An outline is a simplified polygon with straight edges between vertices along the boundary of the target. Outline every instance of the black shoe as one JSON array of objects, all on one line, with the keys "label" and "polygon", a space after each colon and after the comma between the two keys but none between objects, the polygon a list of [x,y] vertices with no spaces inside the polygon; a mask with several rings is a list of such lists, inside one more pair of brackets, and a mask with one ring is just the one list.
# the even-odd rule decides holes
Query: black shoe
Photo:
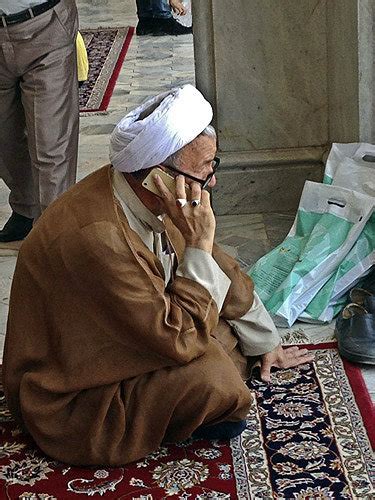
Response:
[{"label": "black shoe", "polygon": [[154,19],[154,29],[153,36],[175,35],[175,36],[179,35],[192,34],[192,27],[188,27],[184,26],[179,23],[172,17],[168,18],[160,18]]},{"label": "black shoe", "polygon": [[341,356],[352,362],[370,364],[375,365],[375,297],[369,296],[363,299],[363,305],[359,305],[354,303],[348,304],[339,315],[336,321],[336,325],[335,332],[338,343],[338,349]]},{"label": "black shoe", "polygon": [[154,21],[152,18],[140,18],[136,28],[136,34],[139,36],[147,35],[151,35],[153,34],[155,30]]},{"label": "black shoe", "polygon": [[26,217],[13,211],[11,216],[8,220],[3,228],[0,232],[0,242],[2,243],[23,240],[28,234],[31,231],[33,223],[33,219]]},{"label": "black shoe", "polygon": [[226,421],[222,422],[212,425],[203,425],[198,427],[193,433],[191,438],[197,439],[220,440],[226,440],[231,439],[237,436],[243,432],[246,428],[246,420],[241,420],[236,422]]}]

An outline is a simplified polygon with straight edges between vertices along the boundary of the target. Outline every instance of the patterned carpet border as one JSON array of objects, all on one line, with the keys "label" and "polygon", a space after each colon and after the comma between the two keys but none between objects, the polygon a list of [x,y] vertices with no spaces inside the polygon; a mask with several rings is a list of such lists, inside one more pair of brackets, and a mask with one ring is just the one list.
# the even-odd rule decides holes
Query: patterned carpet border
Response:
[{"label": "patterned carpet border", "polygon": [[88,80],[80,87],[79,94],[79,101],[80,111],[82,114],[104,112],[107,108],[128,49],[134,32],[134,27],[116,27],[111,28],[82,29],[81,33],[85,42],[89,61],[89,73]]},{"label": "patterned carpet border", "polygon": [[119,468],[99,467],[72,467],[49,459],[33,443],[30,437],[17,427],[6,406],[4,396],[0,397],[0,499],[49,500],[95,498],[141,500],[207,500],[294,499],[301,500],[320,499],[374,499],[375,468],[370,439],[374,442],[374,407],[368,394],[359,368],[341,360],[334,343],[316,347],[316,362],[291,369],[273,371],[271,384],[264,384],[257,376],[249,383],[254,397],[247,420],[247,429],[240,437],[228,442],[197,440],[174,444],[166,444],[144,459]]},{"label": "patterned carpet border", "polygon": [[[360,366],[352,363],[340,357],[342,363],[345,371],[346,377],[351,387],[352,393],[362,417],[363,423],[373,450],[375,450],[375,408],[363,377]],[[337,342],[321,343],[318,347],[321,349],[332,349],[337,351]],[[304,347],[310,350],[316,350],[318,346],[310,345],[305,345]]]},{"label": "patterned carpet border", "polygon": [[353,391],[359,389],[367,392],[359,368],[341,360],[337,350],[328,345],[317,349],[315,363],[292,369],[273,372],[271,385],[254,378],[251,384],[255,397],[249,413],[247,429],[240,437],[231,441],[231,445],[234,464],[233,470],[237,485],[237,496],[238,500],[259,499],[297,499],[301,500],[337,498],[341,499],[374,498],[375,474],[374,456],[369,437],[374,428],[366,429],[362,416],[368,414],[367,423],[373,423],[375,417],[374,406],[369,397],[363,398],[355,397]]}]

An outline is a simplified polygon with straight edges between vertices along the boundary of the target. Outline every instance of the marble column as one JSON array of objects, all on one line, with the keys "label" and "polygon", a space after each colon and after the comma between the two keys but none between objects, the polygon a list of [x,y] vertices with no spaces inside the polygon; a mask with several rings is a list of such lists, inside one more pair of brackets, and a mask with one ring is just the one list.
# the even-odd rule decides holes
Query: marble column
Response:
[{"label": "marble column", "polygon": [[374,97],[374,0],[193,0],[194,45],[197,86],[214,106],[222,168],[218,176],[218,183],[213,195],[213,203],[218,214],[227,214],[292,210],[297,207],[303,185],[306,179],[321,181],[324,157],[332,142],[375,142]]}]

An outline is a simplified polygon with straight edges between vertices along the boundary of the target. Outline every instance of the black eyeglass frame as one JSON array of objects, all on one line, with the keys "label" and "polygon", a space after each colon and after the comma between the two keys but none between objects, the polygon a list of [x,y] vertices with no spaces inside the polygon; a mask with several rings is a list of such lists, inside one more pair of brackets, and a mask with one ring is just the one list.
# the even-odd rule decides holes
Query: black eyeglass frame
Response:
[{"label": "black eyeglass frame", "polygon": [[201,186],[202,190],[206,189],[209,183],[219,167],[220,163],[220,158],[216,156],[212,159],[215,163],[213,167],[213,171],[208,175],[206,179],[200,179],[194,176],[180,170],[174,167],[172,167],[168,165],[162,165],[165,167],[194,181],[199,183]]}]

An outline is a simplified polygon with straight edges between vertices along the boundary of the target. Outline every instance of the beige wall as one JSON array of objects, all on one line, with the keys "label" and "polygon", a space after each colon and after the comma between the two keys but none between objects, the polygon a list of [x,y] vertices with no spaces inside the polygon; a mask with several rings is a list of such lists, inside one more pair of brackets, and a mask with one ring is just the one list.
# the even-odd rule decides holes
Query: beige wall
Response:
[{"label": "beige wall", "polygon": [[[296,208],[305,178],[320,180],[323,166],[322,155],[332,142],[374,141],[374,80],[373,35],[374,0],[193,0],[194,34],[197,85],[214,106],[219,145],[223,158],[223,170],[214,199],[219,213],[233,213],[230,203],[225,203],[225,198],[236,195],[239,189],[243,191],[235,203],[235,213],[258,211],[256,200],[260,189],[275,197],[269,209],[273,210],[277,201],[288,209]],[[222,183],[224,176],[237,186],[235,190]],[[242,188],[240,178],[245,172],[248,182]],[[267,172],[272,179],[267,187]],[[261,209],[267,210],[266,204],[262,200]]]}]

